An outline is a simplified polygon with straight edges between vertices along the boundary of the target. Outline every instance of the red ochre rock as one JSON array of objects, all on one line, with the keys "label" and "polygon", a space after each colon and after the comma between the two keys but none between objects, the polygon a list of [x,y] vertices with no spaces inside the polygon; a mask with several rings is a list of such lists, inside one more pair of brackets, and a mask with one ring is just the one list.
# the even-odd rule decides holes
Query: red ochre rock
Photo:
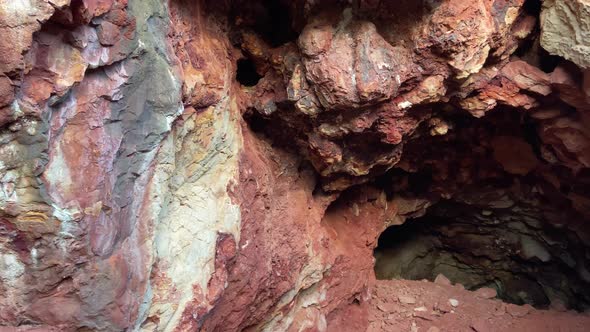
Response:
[{"label": "red ochre rock", "polygon": [[[460,199],[463,187],[510,180],[581,218],[546,217],[552,222],[574,230],[587,245],[588,175],[590,164],[588,61],[585,43],[584,2],[544,1],[541,12],[521,1],[455,0],[427,3],[364,1],[351,5],[342,1],[266,2],[99,0],[0,0],[0,331],[366,331],[555,330],[556,326],[583,332],[588,318],[554,302],[554,311],[502,304],[488,288],[470,292],[439,277],[433,282],[375,279],[373,250],[383,229],[426,214],[440,199]],[[501,199],[488,203],[495,208],[511,210],[513,202]],[[573,62],[547,57],[534,41],[540,38],[540,47]],[[252,64],[254,72],[240,72],[239,60]],[[257,83],[251,87],[237,80],[245,75]],[[566,15],[575,22],[560,29]],[[569,7],[580,9],[565,15]]]}]

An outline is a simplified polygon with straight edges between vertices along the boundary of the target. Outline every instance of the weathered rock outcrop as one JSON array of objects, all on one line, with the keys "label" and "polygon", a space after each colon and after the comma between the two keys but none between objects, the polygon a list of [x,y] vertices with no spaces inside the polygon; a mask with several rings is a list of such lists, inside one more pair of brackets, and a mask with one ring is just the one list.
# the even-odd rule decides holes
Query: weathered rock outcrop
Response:
[{"label": "weathered rock outcrop", "polygon": [[[575,291],[584,301],[562,301],[563,308],[585,309],[587,297],[590,208],[590,86],[587,1],[514,0],[374,1],[42,0],[0,2],[0,330],[77,331],[326,331],[395,330],[413,318],[396,325],[381,324],[387,313],[400,314],[398,308],[382,308],[388,301],[379,298],[397,291],[375,280],[373,251],[384,228],[422,216],[441,215],[491,225],[494,219],[470,210],[500,211],[506,220],[530,217],[531,234],[541,227],[560,228],[567,236],[533,248],[551,247],[542,253],[522,254],[527,263],[512,269],[523,272],[551,255],[568,256],[568,250],[578,250],[567,263]],[[491,198],[514,188],[525,203],[503,206]],[[505,228],[469,245],[482,251],[494,236],[507,236]],[[578,313],[556,315],[572,322],[572,329],[585,319]],[[458,213],[443,213],[443,202],[462,207]],[[559,287],[546,281],[543,289]],[[538,317],[553,317],[551,310]],[[482,188],[493,188],[487,197]]]},{"label": "weathered rock outcrop", "polygon": [[543,48],[549,52],[563,57],[575,63],[582,68],[586,68],[590,67],[590,46],[588,40],[590,36],[590,5],[587,1],[581,0],[572,1],[556,0],[552,0],[543,2],[543,10],[541,14],[542,25],[542,29],[540,41]]}]

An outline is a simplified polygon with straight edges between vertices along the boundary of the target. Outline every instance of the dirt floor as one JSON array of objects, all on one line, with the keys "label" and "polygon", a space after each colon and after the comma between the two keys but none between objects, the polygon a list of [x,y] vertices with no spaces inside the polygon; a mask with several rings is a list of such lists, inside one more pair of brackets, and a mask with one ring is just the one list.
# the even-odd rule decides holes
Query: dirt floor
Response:
[{"label": "dirt floor", "polygon": [[[521,306],[506,303],[494,298],[495,290],[487,288],[471,291],[466,290],[459,284],[452,285],[444,276],[434,282],[402,280],[378,280],[371,291],[368,332],[499,332],[506,331],[529,332],[574,332],[590,331],[590,313],[580,313],[557,308],[549,310],[538,310],[528,305]],[[55,332],[59,329],[32,327],[10,328],[0,327],[0,332]],[[338,331],[358,331],[355,326],[338,326]]]},{"label": "dirt floor", "polygon": [[444,278],[437,278],[437,282],[400,280],[379,280],[371,292],[371,308],[369,314],[370,325],[368,331],[400,331],[423,332],[452,331],[474,331],[478,332],[499,331],[537,332],[544,331],[590,331],[590,313],[580,313],[557,308],[549,310],[537,310],[529,305],[520,306],[506,303],[494,298],[495,290],[485,288],[474,291],[467,291],[460,284],[452,285]]}]

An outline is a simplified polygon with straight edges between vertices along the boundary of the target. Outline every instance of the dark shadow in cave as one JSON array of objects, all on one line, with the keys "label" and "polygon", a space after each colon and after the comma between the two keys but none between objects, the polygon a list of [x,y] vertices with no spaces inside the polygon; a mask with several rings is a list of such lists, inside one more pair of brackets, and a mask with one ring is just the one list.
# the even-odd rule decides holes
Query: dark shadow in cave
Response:
[{"label": "dark shadow in cave", "polygon": [[266,9],[266,13],[261,20],[257,20],[257,24],[255,30],[268,42],[271,47],[277,47],[297,38],[298,34],[292,29],[291,24],[292,20],[288,5],[285,2],[277,0],[266,0],[262,2]]},{"label": "dark shadow in cave", "polygon": [[526,14],[536,17],[540,17],[539,16],[541,12],[542,5],[542,1],[540,0],[526,0],[523,6],[523,8]]},{"label": "dark shadow in cave", "polygon": [[408,220],[402,225],[389,226],[380,236],[375,251],[375,271],[377,279],[433,280],[441,273],[454,283],[459,283],[471,290],[487,287],[495,289],[503,301],[516,304],[530,304],[536,308],[545,309],[555,304],[582,312],[590,307],[590,285],[584,276],[585,271],[584,247],[573,237],[562,230],[548,227],[540,228],[537,223],[530,224],[519,216],[505,215],[498,211],[470,211],[466,213],[464,205],[451,202],[441,202],[446,210],[463,209],[461,217],[442,217],[430,213],[422,217]]},{"label": "dark shadow in cave", "polygon": [[250,129],[254,132],[261,135],[265,134],[264,129],[270,126],[268,119],[263,118],[259,113],[251,109],[243,113],[243,117],[246,123],[248,124]]},{"label": "dark shadow in cave", "polygon": [[242,31],[249,31],[253,32],[265,41],[270,47],[275,48],[292,41],[296,40],[299,34],[292,26],[293,20],[291,11],[292,3],[286,0],[238,0],[232,2],[230,18],[235,25],[237,36]]},{"label": "dark shadow in cave", "polygon": [[257,73],[255,63],[250,59],[245,58],[237,60],[237,69],[236,78],[238,82],[244,86],[251,87],[257,85],[259,81],[262,77]]}]

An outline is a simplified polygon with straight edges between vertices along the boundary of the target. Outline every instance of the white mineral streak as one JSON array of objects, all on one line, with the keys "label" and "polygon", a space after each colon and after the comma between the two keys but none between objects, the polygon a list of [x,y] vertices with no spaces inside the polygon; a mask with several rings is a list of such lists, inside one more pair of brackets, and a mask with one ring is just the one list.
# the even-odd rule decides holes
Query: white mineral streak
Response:
[{"label": "white mineral streak", "polygon": [[34,15],[38,11],[37,6],[35,6],[31,0],[0,0],[0,6],[4,12],[12,16],[21,16]]},{"label": "white mineral streak", "polygon": [[0,299],[0,308],[10,308],[14,306],[22,305],[21,300],[25,283],[25,267],[16,254],[11,252],[9,248],[7,248],[0,242],[0,285],[3,285],[4,291]]},{"label": "white mineral streak", "polygon": [[[155,198],[152,208],[159,209],[159,221],[156,221],[153,244],[156,273],[153,277],[142,308],[144,319],[149,316],[159,316],[159,325],[147,322],[139,328],[143,331],[172,331],[177,327],[187,304],[197,296],[192,290],[199,286],[203,294],[207,294],[208,283],[214,271],[214,260],[218,233],[231,233],[238,244],[240,232],[240,213],[239,206],[233,203],[227,191],[238,178],[238,157],[242,142],[237,107],[233,99],[226,97],[213,108],[206,111],[211,113],[210,118],[205,114],[192,117],[184,123],[183,127],[175,129],[162,145],[155,174],[150,196]],[[155,282],[164,277],[163,285]]]},{"label": "white mineral streak", "polygon": [[8,253],[4,254],[0,254],[0,279],[5,282],[9,285],[13,285],[15,280],[22,276],[25,270],[24,265],[20,262],[15,254]]}]

